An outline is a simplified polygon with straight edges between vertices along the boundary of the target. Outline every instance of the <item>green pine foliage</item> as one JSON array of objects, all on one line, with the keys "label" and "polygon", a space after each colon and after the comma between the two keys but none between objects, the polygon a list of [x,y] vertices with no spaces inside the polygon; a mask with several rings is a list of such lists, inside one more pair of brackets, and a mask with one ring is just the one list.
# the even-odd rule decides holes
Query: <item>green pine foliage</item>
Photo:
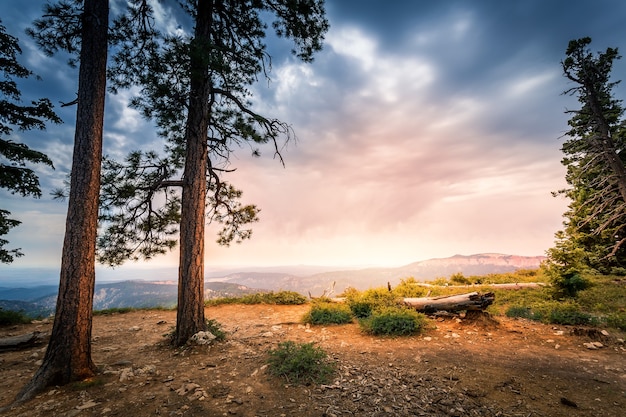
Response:
[{"label": "green pine foliage", "polygon": [[[14,129],[21,131],[34,130],[44,130],[46,121],[57,123],[61,123],[60,118],[54,113],[52,103],[47,99],[43,98],[26,105],[22,104],[21,92],[15,79],[32,77],[32,72],[18,62],[18,57],[22,52],[17,39],[6,32],[6,28],[0,23],[0,90],[1,94],[0,99],[0,188],[6,189],[13,194],[18,194],[22,196],[41,197],[39,178],[31,165],[42,164],[53,168],[53,164],[49,157],[43,153],[32,149],[25,144],[16,142],[10,138]],[[12,214],[5,209],[0,209],[0,262],[10,264],[15,258],[23,256],[20,248],[12,249],[5,248],[9,241],[1,237],[7,234],[9,230],[19,225],[21,221],[8,217]]]},{"label": "green pine foliage", "polygon": [[564,215],[563,230],[557,232],[555,246],[548,251],[549,260],[547,265],[556,286],[560,287],[562,293],[572,295],[583,288],[576,282],[581,273],[589,270],[607,274],[623,273],[626,266],[626,162],[623,151],[626,146],[626,133],[622,101],[614,97],[614,88],[620,81],[611,81],[611,72],[614,61],[620,58],[617,48],[610,48],[596,54],[589,51],[590,37],[570,41],[566,53],[566,58],[562,63],[564,75],[574,85],[564,93],[576,96],[581,106],[579,110],[567,111],[572,115],[568,123],[570,128],[562,148],[564,156],[561,163],[567,168],[566,179],[569,187],[554,193],[566,197],[571,201]]}]

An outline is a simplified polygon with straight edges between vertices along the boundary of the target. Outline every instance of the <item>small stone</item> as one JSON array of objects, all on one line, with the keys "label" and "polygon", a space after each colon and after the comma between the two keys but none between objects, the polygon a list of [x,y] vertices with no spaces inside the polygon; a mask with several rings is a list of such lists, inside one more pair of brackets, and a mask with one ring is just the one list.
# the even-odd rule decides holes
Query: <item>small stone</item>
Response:
[{"label": "small stone", "polygon": [[93,400],[89,400],[81,405],[77,406],[76,407],[77,410],[82,410],[86,409],[91,408],[97,405],[99,403],[94,402]]},{"label": "small stone", "polygon": [[428,336],[423,338],[425,341],[431,341],[432,339],[433,338]]},{"label": "small stone", "polygon": [[121,382],[130,381],[134,379],[135,375],[132,369],[133,368],[125,368],[120,371],[119,381]]},{"label": "small stone", "polygon": [[141,330],[142,329],[138,326],[133,326],[128,329],[130,331],[136,332]]},{"label": "small stone", "polygon": [[206,345],[212,343],[216,338],[217,337],[210,332],[206,331],[202,331],[193,335],[190,339],[190,341],[199,345]]}]

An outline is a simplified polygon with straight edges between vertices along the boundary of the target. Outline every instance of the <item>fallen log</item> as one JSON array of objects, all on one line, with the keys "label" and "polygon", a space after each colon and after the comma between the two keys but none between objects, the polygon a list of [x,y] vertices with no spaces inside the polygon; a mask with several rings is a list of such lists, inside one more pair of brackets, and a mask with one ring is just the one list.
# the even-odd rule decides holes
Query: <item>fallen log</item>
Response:
[{"label": "fallen log", "polygon": [[487,287],[496,289],[511,290],[517,290],[525,288],[545,288],[548,284],[533,282],[527,283],[512,283],[490,284],[481,284],[459,285],[444,285],[446,286],[423,283],[415,283],[411,285],[413,285],[430,288],[439,288],[443,287],[448,288],[462,288],[483,287]]},{"label": "fallen log", "polygon": [[481,294],[477,292],[469,293],[449,296],[433,297],[409,298],[404,298],[403,303],[417,310],[427,313],[432,313],[438,311],[446,311],[481,310],[485,309],[495,301],[495,293],[487,293]]},{"label": "fallen log", "polygon": [[0,339],[0,351],[20,350],[28,348],[34,346],[43,342],[45,338],[46,334],[39,332],[34,332],[16,336],[7,337]]},{"label": "fallen log", "polygon": [[[484,310],[495,301],[495,294],[490,292],[482,294],[475,292],[468,293],[449,296],[411,298],[403,298],[401,303],[426,313],[433,313],[437,311],[447,311],[452,312],[468,310],[480,311]],[[342,303],[346,301],[346,297],[337,297],[328,299],[332,302]]]}]

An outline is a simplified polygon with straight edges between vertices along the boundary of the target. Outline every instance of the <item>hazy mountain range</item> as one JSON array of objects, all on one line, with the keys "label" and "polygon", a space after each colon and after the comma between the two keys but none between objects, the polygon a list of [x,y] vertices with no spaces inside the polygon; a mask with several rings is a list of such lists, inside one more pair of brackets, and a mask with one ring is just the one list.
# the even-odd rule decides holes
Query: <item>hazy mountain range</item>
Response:
[{"label": "hazy mountain range", "polygon": [[[305,294],[319,295],[335,281],[335,293],[339,293],[349,286],[362,290],[391,284],[395,285],[403,278],[413,277],[421,281],[450,276],[455,273],[461,273],[467,276],[509,272],[521,269],[533,269],[538,267],[545,257],[541,256],[532,257],[497,254],[478,254],[469,256],[457,255],[446,258],[431,259],[393,268],[368,268],[364,269],[324,271],[315,267],[298,267],[295,271],[286,269],[282,272],[278,269],[268,268],[239,272],[219,273],[215,272],[206,274],[205,291],[205,298],[235,296],[262,291],[290,290]],[[148,281],[130,280],[119,282],[96,284],[94,299],[94,310],[125,307],[174,307],[177,299],[177,281]],[[0,287],[0,308],[11,310],[20,310],[32,316],[46,316],[54,311],[58,289],[58,285],[40,285],[26,288],[8,287]]]}]

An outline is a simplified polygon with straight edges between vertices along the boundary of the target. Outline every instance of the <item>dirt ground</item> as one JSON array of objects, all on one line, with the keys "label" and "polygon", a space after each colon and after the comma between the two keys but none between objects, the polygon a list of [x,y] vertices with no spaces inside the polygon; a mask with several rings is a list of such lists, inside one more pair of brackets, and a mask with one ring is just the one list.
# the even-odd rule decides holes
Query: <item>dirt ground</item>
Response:
[{"label": "dirt ground", "polygon": [[[93,358],[103,372],[90,382],[51,388],[31,401],[5,411],[7,416],[345,416],[623,416],[626,405],[626,347],[623,334],[603,334],[599,331],[561,326],[549,326],[523,320],[484,317],[470,318],[449,317],[432,319],[428,329],[419,336],[398,338],[381,338],[364,335],[357,324],[321,327],[301,325],[301,319],[310,306],[225,305],[207,308],[206,317],[217,320],[228,334],[226,341],[211,345],[175,349],[167,345],[165,336],[175,323],[175,311],[145,311],[94,317]],[[325,349],[338,365],[334,381],[326,385],[295,386],[284,380],[269,376],[266,370],[267,351],[285,340],[315,343]],[[45,350],[45,344],[25,350],[0,353],[0,406],[7,406],[37,368]],[[50,322],[0,328],[0,337],[38,331],[50,332]]]}]

